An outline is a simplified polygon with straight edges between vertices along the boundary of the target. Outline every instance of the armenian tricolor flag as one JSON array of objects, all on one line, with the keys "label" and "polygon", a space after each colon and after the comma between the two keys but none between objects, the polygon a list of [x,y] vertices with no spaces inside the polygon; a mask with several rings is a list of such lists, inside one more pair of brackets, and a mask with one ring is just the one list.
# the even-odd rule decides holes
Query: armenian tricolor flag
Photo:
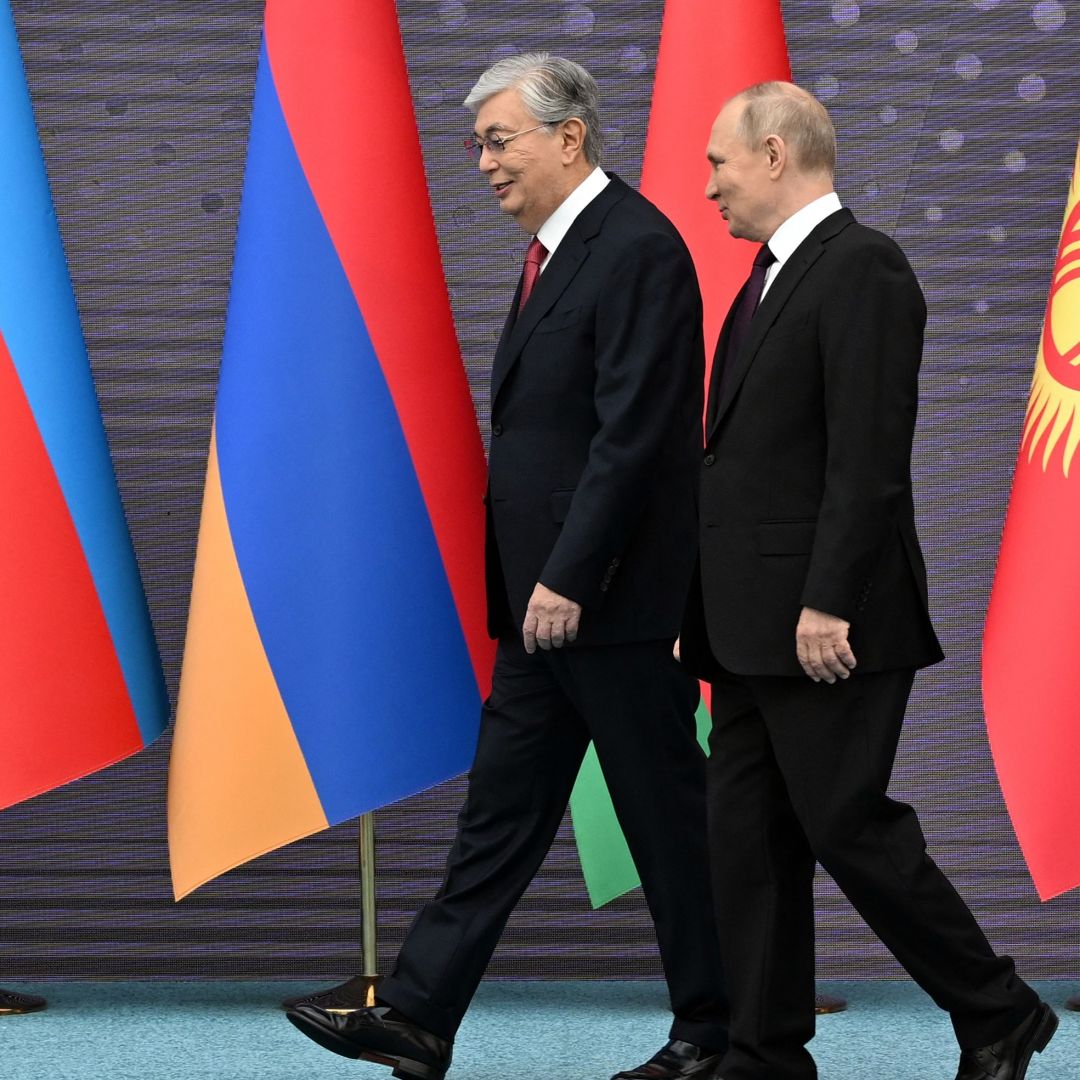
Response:
[{"label": "armenian tricolor flag", "polygon": [[[705,150],[713,122],[725,101],[747,87],[761,81],[791,79],[779,0],[721,4],[713,0],[667,0],[664,11],[640,189],[675,223],[693,256],[703,295],[706,347],[716,342],[727,310],[749,272],[748,246],[732,238],[719,219],[715,205],[704,198],[707,170]],[[620,830],[594,750],[590,748],[571,799],[572,817],[587,888],[594,906],[599,906],[639,885],[636,870]],[[708,687],[703,686],[703,701],[697,715],[699,739],[706,744],[712,721],[705,704]],[[701,169],[686,167],[697,159]]]},{"label": "armenian tricolor flag", "polygon": [[468,768],[495,648],[485,631],[483,571],[484,457],[449,308],[393,0],[268,0],[266,12],[169,779],[169,834],[174,887],[177,897],[252,857],[435,784]]},{"label": "armenian tricolor flag", "polygon": [[157,650],[115,480],[51,196],[9,4],[0,5],[0,294],[0,807],[5,807],[94,771],[143,748],[161,733],[169,715]]},{"label": "armenian tricolor flag", "polygon": [[1000,782],[1011,819],[1040,897],[1045,900],[1080,885],[1080,558],[1080,321],[1080,154],[1078,150],[1044,321],[984,635],[983,650],[983,693],[988,733]]}]

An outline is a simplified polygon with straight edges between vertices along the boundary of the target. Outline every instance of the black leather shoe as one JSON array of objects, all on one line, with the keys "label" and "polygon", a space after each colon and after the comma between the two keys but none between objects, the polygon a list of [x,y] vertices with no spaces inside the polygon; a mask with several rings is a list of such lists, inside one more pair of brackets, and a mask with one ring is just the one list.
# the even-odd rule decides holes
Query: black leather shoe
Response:
[{"label": "black leather shoe", "polygon": [[1058,1017],[1046,1002],[1040,1002],[1036,1010],[1006,1037],[988,1046],[962,1052],[956,1080],[1024,1080],[1032,1054],[1043,1051],[1057,1029]]},{"label": "black leather shoe", "polygon": [[633,1069],[615,1074],[611,1080],[679,1080],[686,1077],[695,1080],[721,1080],[715,1072],[723,1055],[723,1053],[679,1040],[672,1040],[646,1062]]},{"label": "black leather shoe", "polygon": [[30,1013],[45,1009],[47,1003],[44,998],[34,995],[23,994],[8,990],[0,989],[0,1015],[14,1015]]},{"label": "black leather shoe", "polygon": [[369,995],[374,979],[370,976],[358,975],[339,985],[287,999],[281,1003],[283,1009],[290,1010],[306,1004],[316,1005],[328,1011],[354,1011],[370,1004]]},{"label": "black leather shoe", "polygon": [[411,1023],[387,1019],[390,1009],[384,1006],[368,1007],[348,1012],[329,1012],[313,1005],[301,1005],[285,1013],[290,1022],[311,1039],[326,1049],[348,1058],[359,1059],[393,1067],[393,1076],[405,1080],[442,1080],[451,1063],[453,1042],[430,1033]]}]

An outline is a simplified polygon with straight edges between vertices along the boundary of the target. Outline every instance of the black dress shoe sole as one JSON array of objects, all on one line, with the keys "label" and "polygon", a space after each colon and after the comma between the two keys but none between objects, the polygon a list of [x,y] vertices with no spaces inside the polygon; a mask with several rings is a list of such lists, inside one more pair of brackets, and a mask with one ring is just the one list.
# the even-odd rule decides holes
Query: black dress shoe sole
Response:
[{"label": "black dress shoe sole", "polygon": [[1015,1080],[1023,1080],[1032,1056],[1036,1053],[1041,1053],[1049,1043],[1056,1031],[1059,1023],[1058,1018],[1049,1005],[1042,1003],[1039,1008],[1039,1015],[1029,1040],[1027,1046],[1018,1056],[1016,1065]]},{"label": "black dress shoe sole", "polygon": [[362,1060],[391,1067],[393,1076],[403,1080],[443,1080],[446,1070],[396,1055],[381,1053],[358,1045],[353,1041],[325,1028],[302,1015],[289,1012],[286,1018],[304,1034],[323,1048],[339,1055],[355,1060]]}]

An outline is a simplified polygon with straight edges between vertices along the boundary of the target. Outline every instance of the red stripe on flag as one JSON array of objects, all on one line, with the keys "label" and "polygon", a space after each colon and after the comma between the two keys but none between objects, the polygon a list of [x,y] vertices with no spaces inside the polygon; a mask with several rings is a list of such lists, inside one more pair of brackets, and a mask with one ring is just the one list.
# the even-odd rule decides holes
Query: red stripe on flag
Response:
[{"label": "red stripe on flag", "polygon": [[0,336],[0,548],[0,807],[7,806],[100,768],[142,747],[142,741],[113,644],[77,533],[6,344]]},{"label": "red stripe on flag", "polygon": [[[728,308],[750,271],[754,248],[729,236],[727,224],[704,194],[709,169],[705,153],[713,122],[725,102],[743,89],[761,81],[790,80],[790,67],[779,0],[756,0],[752,3],[719,5],[713,0],[666,0],[640,188],[676,225],[693,257],[703,296],[707,386],[716,342]],[[711,713],[711,688],[702,683],[702,692]]]},{"label": "red stripe on flag", "polygon": [[272,0],[267,4],[265,34],[276,88],[300,160],[357,300],[394,400],[436,536],[482,696],[488,693],[495,646],[487,636],[483,573],[485,461],[455,332],[430,203],[394,0],[356,4],[355,0],[323,0],[316,15],[310,6]]},{"label": "red stripe on flag", "polygon": [[712,125],[724,102],[748,86],[762,81],[791,79],[779,0],[719,4],[714,0],[666,0],[640,190],[676,224],[693,256],[703,293],[705,334],[708,363],[729,305],[749,273],[754,251],[749,245],[732,239],[714,204],[703,197],[709,171],[705,153]]}]

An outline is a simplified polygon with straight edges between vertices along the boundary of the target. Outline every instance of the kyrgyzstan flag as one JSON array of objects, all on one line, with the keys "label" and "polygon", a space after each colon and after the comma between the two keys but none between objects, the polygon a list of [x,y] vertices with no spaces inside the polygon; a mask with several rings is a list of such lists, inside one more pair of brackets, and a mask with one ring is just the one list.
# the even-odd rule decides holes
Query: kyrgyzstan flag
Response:
[{"label": "kyrgyzstan flag", "polygon": [[494,649],[485,627],[483,553],[484,454],[450,313],[394,0],[268,0],[265,18],[169,776],[168,812],[171,867],[177,897],[263,853],[426,788],[464,771],[473,757],[481,700],[486,696]]},{"label": "kyrgyzstan flag", "polygon": [[[693,256],[703,295],[705,337],[709,359],[727,310],[750,270],[749,248],[731,237],[714,204],[704,198],[708,168],[705,153],[712,125],[725,101],[750,85],[763,81],[791,79],[779,0],[719,4],[714,0],[667,0],[664,12],[640,190],[661,209],[678,228]],[[572,797],[571,810],[585,880],[593,906],[599,906],[638,885],[637,873],[620,831],[594,750],[589,750]],[[704,704],[698,714],[699,735],[704,742],[711,722]]]},{"label": "kyrgyzstan flag", "polygon": [[1015,830],[1041,899],[1047,900],[1080,884],[1080,502],[1080,312],[1080,154],[1079,150],[1052,280],[985,631],[983,647],[983,694],[989,737],[1000,782]]}]

